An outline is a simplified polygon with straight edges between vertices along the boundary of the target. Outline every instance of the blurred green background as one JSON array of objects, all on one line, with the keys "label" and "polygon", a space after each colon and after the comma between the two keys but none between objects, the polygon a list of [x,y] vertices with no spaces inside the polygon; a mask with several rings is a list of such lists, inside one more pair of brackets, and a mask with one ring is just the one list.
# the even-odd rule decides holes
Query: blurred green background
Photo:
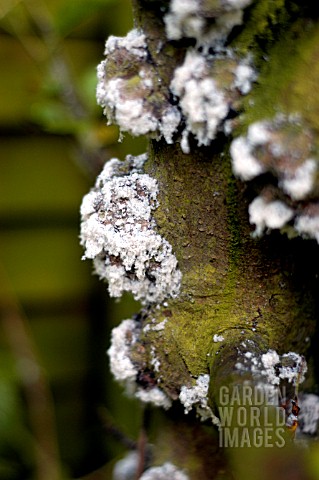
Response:
[{"label": "blurred green background", "polygon": [[79,244],[79,209],[82,197],[92,185],[104,162],[114,156],[122,159],[126,153],[138,154],[144,151],[144,143],[126,137],[122,143],[118,143],[118,130],[114,127],[108,127],[95,100],[96,66],[102,60],[105,40],[110,34],[124,36],[132,27],[131,6],[128,0],[0,0],[1,107],[0,112],[0,302],[1,310],[0,333],[0,479],[5,480],[32,479],[45,480],[77,478],[98,479],[111,477],[111,466],[125,448],[116,438],[118,431],[136,441],[141,413],[137,405],[121,396],[121,390],[110,377],[106,352],[108,347],[111,328],[140,308],[128,297],[117,304],[108,299],[106,286],[91,274],[91,262],[81,262],[82,250]]}]

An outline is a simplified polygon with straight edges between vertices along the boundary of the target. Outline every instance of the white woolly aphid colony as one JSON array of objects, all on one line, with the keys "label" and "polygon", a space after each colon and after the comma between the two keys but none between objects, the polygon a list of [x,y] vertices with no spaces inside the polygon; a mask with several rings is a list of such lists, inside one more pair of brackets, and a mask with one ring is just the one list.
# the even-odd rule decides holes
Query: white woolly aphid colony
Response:
[{"label": "white woolly aphid colony", "polygon": [[[227,122],[227,116],[240,97],[248,94],[257,75],[251,64],[250,58],[241,59],[229,48],[223,47],[228,35],[233,27],[242,23],[243,8],[250,4],[251,0],[222,2],[220,6],[206,13],[211,18],[208,24],[204,14],[200,14],[200,1],[174,1],[170,2],[169,11],[164,18],[167,40],[175,40],[184,37],[196,38],[196,47],[188,49],[183,64],[177,67],[170,84],[164,88],[153,64],[150,60],[145,33],[140,29],[134,29],[123,38],[111,36],[106,42],[105,51],[106,59],[102,61],[98,67],[97,101],[102,106],[109,123],[116,123],[123,132],[128,132],[136,136],[147,134],[156,140],[162,137],[170,144],[182,128],[181,148],[185,153],[189,152],[188,138],[191,133],[200,145],[209,145],[219,131],[231,132],[231,122]],[[177,101],[177,105],[170,103],[174,96]],[[231,78],[225,82],[225,75]],[[121,65],[116,70],[113,65]],[[211,49],[217,53],[211,54]]]},{"label": "white woolly aphid colony", "polygon": [[[188,475],[170,462],[167,462],[162,465],[154,467],[147,468],[138,480],[189,480]],[[138,470],[140,459],[138,452],[132,451],[116,463],[113,472],[112,480],[129,480],[135,478]]]},{"label": "white woolly aphid colony", "polygon": [[192,387],[182,386],[179,398],[180,401],[184,407],[185,414],[188,414],[194,407],[196,410],[197,416],[203,421],[210,419],[210,420],[217,425],[219,424],[219,420],[213,413],[211,409],[208,405],[208,393],[210,378],[209,374],[204,374],[199,376],[196,380],[196,384]]},{"label": "white woolly aphid colony", "polygon": [[127,156],[125,163],[115,159],[108,161],[96,181],[95,187],[83,198],[81,209],[81,243],[85,249],[84,258],[93,259],[95,271],[101,278],[107,280],[110,296],[119,297],[126,291],[132,292],[135,299],[147,304],[152,303],[161,303],[165,298],[176,296],[179,292],[181,277],[176,258],[173,254],[171,245],[156,232],[156,224],[151,212],[157,207],[157,181],[146,174],[142,173],[143,165],[147,158],[145,154],[137,157]]},{"label": "white woolly aphid colony", "polygon": [[245,136],[241,136],[232,141],[230,150],[234,174],[243,180],[248,181],[268,172],[277,180],[277,187],[271,186],[266,183],[258,196],[252,202],[249,208],[250,223],[256,226],[255,235],[260,236],[267,230],[289,227],[302,236],[314,238],[319,242],[319,204],[314,200],[316,192],[316,180],[318,173],[318,161],[312,152],[313,144],[312,132],[305,126],[301,116],[291,116],[277,115],[274,119],[256,122],[250,125]]},{"label": "white woolly aphid colony", "polygon": [[[111,36],[106,42],[105,51],[106,59],[99,64],[97,71],[98,78],[97,93],[97,103],[103,107],[105,115],[109,118],[109,123],[116,123],[122,132],[128,132],[135,136],[148,134],[155,138],[163,136],[167,143],[172,143],[172,138],[181,120],[181,115],[177,107],[170,104],[166,97],[159,92],[161,85],[155,67],[147,60],[148,54],[145,34],[140,30],[134,29],[123,38]],[[125,62],[129,65],[122,73],[118,67],[110,78],[106,77],[106,72],[113,60],[116,65]],[[151,96],[157,93],[156,102]]]},{"label": "white woolly aphid colony", "polygon": [[156,406],[166,409],[170,408],[172,403],[162,390],[156,386],[146,389],[144,389],[136,384],[136,379],[139,372],[137,368],[130,359],[130,353],[131,349],[138,340],[141,327],[138,321],[132,319],[128,319],[121,322],[119,326],[113,328],[112,333],[111,345],[108,351],[111,371],[117,381],[125,385],[128,393],[132,393],[144,403],[151,403]]},{"label": "white woolly aphid colony", "polygon": [[305,379],[305,374],[308,368],[307,363],[304,357],[294,352],[290,352],[280,355],[274,350],[269,350],[265,353],[261,355],[256,355],[249,351],[252,346],[251,339],[246,342],[241,342],[246,351],[242,354],[236,366],[237,370],[252,372],[257,379],[260,379],[267,384],[275,387],[280,385],[282,381],[287,382],[294,386],[301,384]]}]

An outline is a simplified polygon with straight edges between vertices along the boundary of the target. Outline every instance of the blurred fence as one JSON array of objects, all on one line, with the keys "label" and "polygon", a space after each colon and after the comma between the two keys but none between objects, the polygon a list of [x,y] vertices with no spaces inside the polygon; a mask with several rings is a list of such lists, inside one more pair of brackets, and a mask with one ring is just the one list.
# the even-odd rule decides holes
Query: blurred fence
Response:
[{"label": "blurred fence", "polygon": [[90,262],[81,262],[82,249],[79,245],[79,209],[83,195],[88,191],[103,163],[113,156],[123,157],[125,153],[141,153],[143,143],[131,143],[129,139],[117,144],[117,130],[113,127],[107,127],[95,102],[95,69],[103,55],[104,41],[109,34],[124,35],[131,28],[131,9],[129,0],[42,0],[2,0],[0,7],[0,60],[1,64],[0,89],[1,94],[0,125],[0,302],[1,310],[0,343],[0,478],[6,480],[72,478],[81,477],[109,462],[120,451],[104,421],[110,410],[119,428],[134,436],[139,424],[138,409],[133,416],[131,404],[118,398],[119,389],[109,377],[105,352],[111,327],[137,307],[128,298],[118,306],[108,301],[105,286],[92,276]]}]

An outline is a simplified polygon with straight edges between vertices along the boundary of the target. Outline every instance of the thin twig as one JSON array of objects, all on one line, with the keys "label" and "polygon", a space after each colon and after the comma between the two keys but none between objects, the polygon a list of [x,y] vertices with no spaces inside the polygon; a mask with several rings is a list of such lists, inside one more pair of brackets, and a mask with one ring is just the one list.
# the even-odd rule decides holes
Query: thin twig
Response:
[{"label": "thin twig", "polygon": [[107,409],[104,407],[99,409],[99,414],[101,419],[103,423],[103,426],[106,432],[111,435],[111,437],[130,450],[137,450],[137,442],[127,436],[115,423]]},{"label": "thin twig", "polygon": [[147,465],[148,447],[148,442],[147,432],[149,428],[150,416],[150,408],[147,406],[145,406],[143,412],[143,421],[139,436],[137,447],[138,458],[138,462],[135,480],[139,480],[141,476],[145,470]]}]

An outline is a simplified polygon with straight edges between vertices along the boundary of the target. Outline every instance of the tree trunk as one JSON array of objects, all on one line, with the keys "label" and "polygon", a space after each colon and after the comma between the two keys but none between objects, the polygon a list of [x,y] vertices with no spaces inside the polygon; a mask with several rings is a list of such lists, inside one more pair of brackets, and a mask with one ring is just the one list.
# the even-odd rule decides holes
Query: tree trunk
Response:
[{"label": "tree trunk", "polygon": [[[133,4],[136,28],[146,34],[147,60],[140,54],[127,59],[128,46],[110,48],[104,74],[105,86],[115,77],[132,83],[120,92],[135,100],[143,89],[149,114],[157,109],[160,127],[150,129],[148,159],[143,169],[158,185],[158,205],[154,212],[157,231],[172,246],[182,277],[180,292],[163,302],[147,302],[137,320],[139,333],[130,346],[130,358],[138,372],[137,384],[148,393],[156,386],[174,402],[171,409],[159,415],[161,424],[152,437],[155,465],[170,461],[184,470],[190,479],[237,478],[310,478],[303,453],[296,453],[292,440],[298,415],[292,404],[298,401],[297,392],[308,365],[304,389],[309,392],[314,388],[317,359],[315,355],[318,277],[317,227],[301,226],[304,219],[316,220],[317,206],[318,96],[316,92],[318,37],[317,11],[307,3],[258,1],[230,2],[169,2],[135,0]],[[199,61],[206,62],[201,72],[184,71],[183,75],[191,77],[193,87],[179,84],[176,72],[190,53]],[[286,391],[285,405],[268,403],[264,392],[260,405],[252,396],[265,390],[267,386]],[[165,134],[163,115],[167,105],[180,111],[181,119],[171,136]],[[117,106],[110,101],[106,107],[110,116],[123,129],[139,135],[117,115]],[[205,88],[204,77],[215,81],[194,107],[186,96]],[[151,74],[153,85],[151,94],[144,85],[135,91],[133,81],[136,75],[144,78]],[[190,396],[199,386],[198,379],[209,379],[208,398]],[[225,424],[223,407],[236,409],[232,420]],[[225,445],[226,426],[232,437],[234,445]],[[267,208],[274,205],[281,211],[275,219]],[[256,217],[253,213],[257,198],[263,204]],[[194,405],[204,424],[192,412],[185,416],[183,410],[190,411]],[[196,121],[196,110],[204,107],[204,117]],[[246,72],[248,83],[240,83],[240,72]],[[215,86],[219,92],[212,102],[209,96]],[[268,408],[269,418],[265,418],[259,411]],[[208,109],[218,102],[218,113]],[[239,157],[239,142],[246,147]],[[253,436],[259,426],[259,442]],[[266,438],[267,427],[271,431],[272,439]],[[224,104],[216,100],[221,93]],[[219,429],[211,424],[220,422]]]}]

